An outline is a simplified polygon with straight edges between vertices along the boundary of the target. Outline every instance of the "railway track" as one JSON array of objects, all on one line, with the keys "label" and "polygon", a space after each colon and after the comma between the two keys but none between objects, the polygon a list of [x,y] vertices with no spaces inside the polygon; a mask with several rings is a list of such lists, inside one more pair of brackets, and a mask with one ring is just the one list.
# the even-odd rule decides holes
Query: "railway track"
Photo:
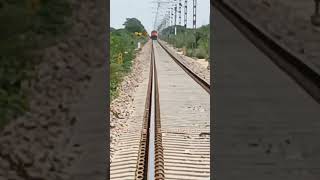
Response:
[{"label": "railway track", "polygon": [[[114,159],[115,163],[111,163],[111,179],[134,179],[139,180],[154,179],[159,180],[168,179],[185,180],[210,179],[210,140],[209,136],[210,120],[209,116],[210,96],[209,97],[210,86],[203,80],[181,63],[175,54],[157,41],[153,41],[151,51],[151,57],[146,94],[142,125],[139,130],[132,134],[131,138],[126,135],[122,144],[129,143],[133,148],[128,148],[128,152],[122,147],[120,154],[126,154]],[[126,157],[131,158],[129,162],[130,166],[123,163]],[[141,140],[137,141],[137,132],[141,132],[140,139]],[[135,168],[133,168],[134,156],[137,156]]]},{"label": "railway track", "polygon": [[241,13],[237,8],[228,3],[223,0],[215,0],[211,1],[211,5],[218,10],[250,41],[259,49],[269,57],[281,70],[285,72],[311,96],[320,104],[320,71],[312,64],[296,53],[292,51],[278,41],[260,27],[247,18],[245,14]]},{"label": "railway track", "polygon": [[[182,137],[170,137],[172,133],[173,134],[179,133],[183,135],[188,134],[185,132],[171,132],[165,128],[161,129],[161,121],[168,123],[170,128],[178,128],[174,122],[169,122],[164,119],[162,121],[161,118],[159,88],[159,82],[156,62],[162,60],[155,58],[155,45],[159,50],[160,48],[170,56],[174,62],[186,72],[185,76],[188,75],[200,86],[198,88],[203,88],[208,94],[210,91],[210,86],[179,61],[177,57],[164,46],[157,41],[156,45],[152,44],[151,63],[150,70],[149,83],[146,102],[143,134],[142,135],[140,144],[139,159],[137,164],[136,179],[142,180],[143,179],[154,179],[158,180],[167,179],[202,179],[206,177],[209,178],[209,174],[205,174],[205,170],[199,170],[206,166],[200,165],[197,171],[192,172],[191,167],[196,169],[199,164],[192,160],[186,164],[180,160],[187,161],[187,158],[193,158],[187,154],[189,153],[184,153],[184,148],[192,147],[195,142],[181,141]],[[203,148],[208,150],[203,154],[209,154],[209,145]],[[162,134],[166,134],[171,138],[162,137]],[[198,161],[201,160],[201,156],[196,155]],[[188,128],[188,124],[183,128]],[[208,161],[209,156],[206,157]],[[175,105],[179,107],[179,104]],[[207,145],[209,141],[206,141]],[[208,168],[206,172],[209,172]],[[176,158],[180,156],[177,160]]]},{"label": "railway track", "polygon": [[153,179],[154,176],[156,180],[157,179],[164,179],[163,152],[161,135],[160,112],[159,101],[158,84],[156,67],[155,63],[154,48],[152,42],[151,58],[149,79],[144,115],[143,124],[143,128],[141,136],[139,152],[135,177],[138,180],[149,179]]}]

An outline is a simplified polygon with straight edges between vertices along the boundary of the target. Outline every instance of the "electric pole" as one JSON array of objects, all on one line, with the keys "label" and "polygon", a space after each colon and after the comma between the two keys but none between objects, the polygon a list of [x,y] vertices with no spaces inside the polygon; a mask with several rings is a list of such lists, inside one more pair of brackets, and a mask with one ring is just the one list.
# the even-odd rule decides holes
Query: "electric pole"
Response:
[{"label": "electric pole", "polygon": [[174,24],[173,20],[174,18],[174,10],[172,6],[171,9],[171,17],[170,15],[171,22],[171,26],[175,25]]},{"label": "electric pole", "polygon": [[195,40],[194,38],[194,43],[192,43],[192,52],[194,52],[194,47],[195,49],[197,45],[196,44],[197,39],[196,34],[196,14],[197,0],[193,0],[193,28],[194,34]]},{"label": "electric pole", "polygon": [[182,0],[179,0],[179,24],[181,27],[182,18],[181,20],[182,16],[181,18],[182,10]]},{"label": "electric pole", "polygon": [[193,0],[193,29],[196,29],[196,14],[197,0]]},{"label": "electric pole", "polygon": [[175,9],[174,7],[175,11],[174,23],[175,25],[175,36],[177,33],[177,4],[175,4]]},{"label": "electric pole", "polygon": [[187,9],[188,5],[188,0],[185,0],[184,13],[184,27],[187,28],[187,13],[188,7]]},{"label": "electric pole", "polygon": [[170,10],[168,10],[167,12],[166,21],[166,25],[167,23],[166,28],[169,27],[170,27]]}]

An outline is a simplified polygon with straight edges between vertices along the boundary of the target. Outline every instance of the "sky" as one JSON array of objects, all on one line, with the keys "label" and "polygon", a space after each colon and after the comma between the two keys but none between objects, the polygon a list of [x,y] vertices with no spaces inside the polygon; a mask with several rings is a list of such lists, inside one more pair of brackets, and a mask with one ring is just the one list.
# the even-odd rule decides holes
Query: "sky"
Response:
[{"label": "sky", "polygon": [[[152,2],[157,0],[110,0],[110,26],[117,29],[119,28],[123,28],[123,24],[127,18],[135,18],[139,19],[149,33],[153,30],[156,8],[157,4]],[[209,24],[210,8],[210,0],[197,0],[197,27],[204,25]],[[187,23],[188,28],[192,28],[193,0],[188,0],[188,25]],[[162,9],[166,10],[173,5],[163,4]],[[184,21],[183,18],[184,9],[182,7],[182,26]],[[174,1],[172,0],[160,0],[163,1]],[[183,5],[185,0],[181,0]],[[177,18],[177,24],[178,22],[178,16]]]}]

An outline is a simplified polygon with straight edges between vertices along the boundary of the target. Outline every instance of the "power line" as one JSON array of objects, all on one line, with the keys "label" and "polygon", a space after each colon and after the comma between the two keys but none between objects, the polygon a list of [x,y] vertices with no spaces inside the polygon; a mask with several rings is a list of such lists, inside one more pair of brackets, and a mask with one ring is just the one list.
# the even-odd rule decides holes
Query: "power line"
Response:
[{"label": "power line", "polygon": [[156,13],[155,19],[154,22],[154,29],[156,30],[158,24],[159,24],[158,29],[161,24],[162,26],[163,20],[160,21],[160,23],[158,23],[159,17],[159,12],[162,4],[169,4],[173,2],[171,1],[165,1],[155,0],[157,1],[152,1],[152,3],[156,3],[157,4]]},{"label": "power line", "polygon": [[156,24],[158,19],[158,15],[160,6],[160,2],[158,2],[157,11],[156,10],[156,15],[154,23],[154,30],[156,28]]},{"label": "power line", "polygon": [[[170,26],[174,27],[174,33],[176,36],[177,32],[177,27],[178,25],[182,26],[182,8],[184,11],[183,24],[186,29],[188,25],[188,0],[184,0],[184,4],[183,5],[183,0],[171,0],[167,1],[155,0],[156,1],[152,1],[157,4],[156,11],[156,13],[154,25],[154,29],[160,31]],[[193,0],[193,13],[192,28],[195,30],[197,27],[197,0]],[[173,5],[164,12],[161,12],[162,9],[163,11],[163,4],[168,4]]]}]

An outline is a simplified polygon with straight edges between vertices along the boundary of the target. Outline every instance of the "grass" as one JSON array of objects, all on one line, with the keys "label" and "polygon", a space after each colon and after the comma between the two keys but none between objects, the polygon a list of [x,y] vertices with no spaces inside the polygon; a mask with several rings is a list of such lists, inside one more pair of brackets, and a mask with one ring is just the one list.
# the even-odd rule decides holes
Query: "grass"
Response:
[{"label": "grass", "polygon": [[21,85],[24,81],[34,78],[35,76],[34,68],[39,62],[35,61],[35,53],[48,46],[54,43],[69,29],[71,25],[69,20],[72,13],[71,7],[67,0],[57,0],[53,1],[47,0],[5,0],[0,2],[0,27],[1,31],[0,36],[0,128],[2,128],[12,119],[14,119],[23,114],[28,108],[28,101],[26,93],[22,90]]},{"label": "grass", "polygon": [[[143,45],[147,40],[147,38],[143,37],[137,37],[134,33],[130,32],[125,29],[117,29],[119,30],[112,29],[110,36],[110,90],[111,100],[112,100],[118,96],[118,91],[117,89],[123,78],[126,75],[130,72],[132,64],[132,60],[135,58],[136,54],[137,43],[140,41]],[[121,64],[117,62],[117,58],[120,52],[123,56],[123,63]]]},{"label": "grass", "polygon": [[195,31],[192,29],[187,29],[182,26],[177,26],[177,35],[174,35],[174,28],[175,27],[171,26],[165,29],[160,33],[161,39],[162,39],[173,45],[174,47],[178,48],[185,49],[186,53],[187,56],[194,57],[201,59],[205,59],[208,60],[209,58],[209,44],[210,34],[209,25],[206,25],[196,29]]}]

